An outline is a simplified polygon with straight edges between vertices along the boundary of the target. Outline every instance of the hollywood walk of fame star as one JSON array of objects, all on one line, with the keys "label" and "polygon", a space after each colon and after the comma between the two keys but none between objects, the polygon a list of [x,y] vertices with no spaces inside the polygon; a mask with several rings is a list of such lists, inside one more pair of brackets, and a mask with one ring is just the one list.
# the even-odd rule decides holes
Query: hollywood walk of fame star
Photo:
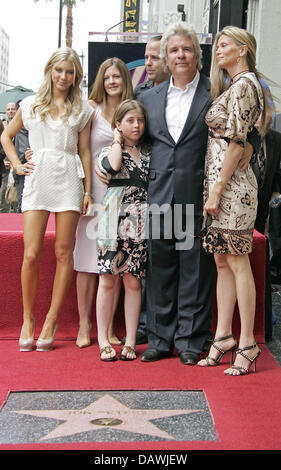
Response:
[{"label": "hollywood walk of fame star", "polygon": [[131,409],[124,405],[109,394],[106,394],[95,401],[85,408],[81,409],[59,410],[15,410],[10,412],[16,413],[54,419],[64,421],[52,431],[40,439],[40,441],[69,436],[74,434],[107,428],[112,428],[124,431],[158,437],[164,439],[173,440],[174,438],[165,431],[162,430],[150,421],[154,419],[188,414],[203,411],[198,409],[180,410],[138,409]]}]

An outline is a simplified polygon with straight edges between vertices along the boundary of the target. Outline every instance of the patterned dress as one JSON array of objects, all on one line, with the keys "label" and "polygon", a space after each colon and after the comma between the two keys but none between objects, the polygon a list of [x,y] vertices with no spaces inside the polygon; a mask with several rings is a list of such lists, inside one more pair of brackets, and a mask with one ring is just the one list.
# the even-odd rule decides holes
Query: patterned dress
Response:
[{"label": "patterned dress", "polygon": [[[211,191],[219,175],[228,146],[229,138],[244,147],[248,134],[252,129],[259,117],[263,107],[263,97],[261,87],[253,73],[247,73],[235,82],[221,95],[216,99],[207,114],[205,119],[209,129],[209,133],[205,172],[206,176],[204,190],[204,201],[206,202]],[[203,247],[207,252],[238,255],[251,253],[254,226],[257,209],[257,193],[258,187],[256,179],[250,164],[247,169],[243,171],[237,168],[224,189],[221,196],[218,216],[214,218],[203,240]]]},{"label": "patterned dress", "polygon": [[[103,209],[99,219],[97,244],[98,252],[98,264],[99,274],[120,274],[129,273],[138,278],[144,277],[146,273],[147,253],[146,219],[147,207],[147,186],[149,169],[150,153],[140,152],[140,159],[138,163],[134,160],[128,152],[123,150],[121,167],[118,173],[111,177],[111,181],[103,200]],[[100,168],[104,171],[110,172],[109,163],[107,157],[111,147],[106,147],[102,151],[99,157]]]}]

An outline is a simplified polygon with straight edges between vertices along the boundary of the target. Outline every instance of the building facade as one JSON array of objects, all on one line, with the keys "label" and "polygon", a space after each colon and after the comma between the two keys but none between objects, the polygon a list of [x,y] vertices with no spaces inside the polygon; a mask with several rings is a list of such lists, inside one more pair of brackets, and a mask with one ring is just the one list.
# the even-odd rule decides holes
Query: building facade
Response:
[{"label": "building facade", "polygon": [[0,25],[0,93],[5,92],[7,88],[8,80],[9,57],[9,37]]},{"label": "building facade", "polygon": [[198,33],[212,33],[214,38],[217,31],[221,30],[225,25],[235,25],[246,29],[256,36],[257,44],[257,66],[259,70],[268,80],[272,94],[276,98],[275,101],[277,112],[281,112],[281,70],[280,47],[281,1],[279,0],[170,0],[142,0],[148,6],[147,21],[147,29],[149,32],[162,33],[168,28],[170,24],[182,20],[193,25]]}]

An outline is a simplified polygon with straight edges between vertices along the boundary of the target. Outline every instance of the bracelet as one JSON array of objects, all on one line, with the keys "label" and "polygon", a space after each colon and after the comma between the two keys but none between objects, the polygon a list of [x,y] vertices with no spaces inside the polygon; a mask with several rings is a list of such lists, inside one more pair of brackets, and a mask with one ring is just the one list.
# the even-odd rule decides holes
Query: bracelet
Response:
[{"label": "bracelet", "polygon": [[112,146],[116,144],[120,145],[122,148],[123,144],[119,141],[117,140],[113,140],[112,144],[110,145]]},{"label": "bracelet", "polygon": [[93,198],[93,195],[92,194],[88,192],[84,192],[84,196],[91,196],[89,197]]},{"label": "bracelet", "polygon": [[18,164],[14,169],[14,170],[16,173],[17,174],[19,168],[21,167],[24,174],[25,173],[28,171],[27,168],[24,167],[22,163],[20,164]]}]

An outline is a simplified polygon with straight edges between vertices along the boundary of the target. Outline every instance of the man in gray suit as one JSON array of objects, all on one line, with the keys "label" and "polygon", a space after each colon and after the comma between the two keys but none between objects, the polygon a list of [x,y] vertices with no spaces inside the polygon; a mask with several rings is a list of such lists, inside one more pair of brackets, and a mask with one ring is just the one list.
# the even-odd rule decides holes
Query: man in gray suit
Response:
[{"label": "man in gray suit", "polygon": [[[160,57],[160,42],[163,36],[160,35],[156,36],[152,36],[147,43],[145,51],[145,67],[148,79],[147,81],[137,86],[134,90],[134,97],[137,101],[141,95],[141,94],[163,82],[169,79],[170,74],[163,66],[163,62]],[[146,322],[146,298],[145,277],[142,281],[142,305],[136,337],[136,345],[147,343]],[[123,342],[126,340],[123,337]]]},{"label": "man in gray suit", "polygon": [[[204,168],[208,131],[205,121],[205,115],[211,104],[210,87],[209,79],[200,72],[202,67],[200,45],[195,31],[183,23],[173,26],[163,37],[161,43],[161,55],[171,74],[171,79],[139,96],[148,111],[148,128],[152,146],[148,192],[148,205],[150,209],[149,264],[146,282],[147,288],[147,318],[148,348],[142,355],[142,362],[154,361],[173,355],[174,345],[179,352],[181,363],[189,365],[196,364],[208,336],[212,320],[212,307],[215,282],[215,269],[213,257],[202,250],[201,239],[191,235],[198,233],[202,226]],[[178,233],[182,231],[191,232],[189,240],[180,241]],[[170,217],[173,225],[173,233],[165,233],[165,224]],[[151,207],[160,206],[160,215],[151,211]],[[188,215],[187,205],[192,205],[195,214]],[[155,236],[155,228],[160,225],[160,237]]]}]

